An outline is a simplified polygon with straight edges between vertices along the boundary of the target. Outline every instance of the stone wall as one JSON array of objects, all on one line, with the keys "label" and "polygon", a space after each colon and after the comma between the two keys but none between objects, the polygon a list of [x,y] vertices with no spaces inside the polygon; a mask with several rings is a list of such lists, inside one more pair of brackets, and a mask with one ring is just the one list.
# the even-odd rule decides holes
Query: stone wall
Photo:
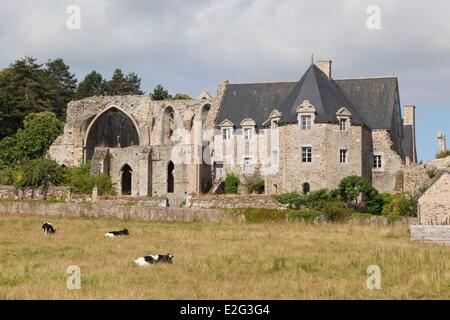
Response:
[{"label": "stone wall", "polygon": [[203,222],[218,222],[229,221],[233,219],[232,215],[226,213],[222,210],[216,209],[207,209],[161,208],[145,205],[144,204],[114,203],[103,202],[94,204],[70,203],[59,203],[49,204],[38,202],[26,202],[12,201],[0,203],[0,214],[16,216],[32,216],[55,217],[72,217],[111,218],[169,222],[175,221],[188,222],[202,221]]},{"label": "stone wall", "polygon": [[441,244],[450,245],[450,226],[438,226],[416,225],[411,225],[410,230],[411,240],[416,241],[420,241],[431,242]]},{"label": "stone wall", "polygon": [[[13,186],[0,186],[0,200],[43,200],[42,188],[37,189],[33,191],[33,190],[29,189],[21,190],[16,191]],[[70,188],[66,187],[50,187],[47,193],[47,199],[60,200],[70,199]]]},{"label": "stone wall", "polygon": [[270,196],[260,195],[250,195],[246,196],[230,195],[220,195],[214,196],[195,196],[189,199],[189,196],[186,205],[191,208],[259,208],[282,209],[286,207],[274,199]]},{"label": "stone wall", "polygon": [[[372,132],[373,142],[373,155],[380,155],[382,158],[382,168],[373,168],[372,177],[372,182],[374,187],[381,192],[386,192],[390,193],[401,192],[401,187],[403,176],[402,170],[405,168],[401,157],[394,149],[394,145],[390,133],[386,130],[375,130]],[[371,166],[373,167],[373,162]]]},{"label": "stone wall", "polygon": [[418,213],[421,225],[450,225],[450,173],[444,173],[418,200]]},{"label": "stone wall", "polygon": [[407,193],[418,194],[422,193],[445,171],[450,170],[450,157],[446,157],[448,158],[434,160],[410,166],[406,166],[403,168],[404,176],[403,191]]}]

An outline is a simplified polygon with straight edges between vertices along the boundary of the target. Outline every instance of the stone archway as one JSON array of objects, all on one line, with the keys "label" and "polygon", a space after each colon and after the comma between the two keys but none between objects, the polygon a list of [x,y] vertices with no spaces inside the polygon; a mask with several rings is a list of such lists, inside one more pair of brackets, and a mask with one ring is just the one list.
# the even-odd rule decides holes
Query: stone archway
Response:
[{"label": "stone archway", "polygon": [[174,177],[174,163],[171,161],[169,161],[167,168],[167,193],[173,193],[175,192]]},{"label": "stone archway", "polygon": [[132,171],[131,167],[127,164],[126,164],[122,167],[121,172],[121,194],[124,195],[132,195]]},{"label": "stone archway", "polygon": [[304,183],[302,187],[303,195],[308,195],[310,193],[311,189],[310,184],[308,183]]}]

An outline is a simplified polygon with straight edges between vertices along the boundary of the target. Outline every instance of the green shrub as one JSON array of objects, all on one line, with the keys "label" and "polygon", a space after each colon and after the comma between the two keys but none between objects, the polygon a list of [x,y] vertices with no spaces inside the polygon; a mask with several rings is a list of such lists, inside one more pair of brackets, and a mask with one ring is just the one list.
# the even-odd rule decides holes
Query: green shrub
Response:
[{"label": "green shrub", "polygon": [[409,195],[405,194],[400,194],[398,195],[394,195],[390,202],[387,202],[384,206],[382,212],[383,215],[388,217],[392,216],[393,217],[417,217],[417,203],[415,198]]},{"label": "green shrub", "polygon": [[114,187],[109,176],[104,174],[94,175],[90,175],[90,162],[81,165],[77,167],[64,168],[64,184],[71,187],[74,192],[80,194],[91,194],[94,187],[97,186],[99,195],[113,195],[115,192]]},{"label": "green shrub", "polygon": [[0,170],[0,185],[14,185],[16,174],[16,170],[15,170],[11,167],[5,167],[4,169]]},{"label": "green shrub", "polygon": [[436,177],[437,173],[436,169],[434,168],[432,169],[430,169],[426,171],[427,174],[430,179],[434,179]]},{"label": "green shrub", "polygon": [[305,205],[310,209],[319,210],[323,209],[326,204],[332,200],[330,193],[325,189],[321,189],[323,190],[314,191],[309,193],[305,198]]},{"label": "green shrub", "polygon": [[260,194],[264,193],[265,189],[265,184],[263,179],[258,179],[256,180],[251,180],[246,183],[246,185],[247,193],[252,194],[252,193],[256,193]]},{"label": "green shrub", "polygon": [[224,190],[225,194],[237,194],[239,190],[240,180],[240,178],[236,175],[232,173],[227,173],[226,176],[224,183]]},{"label": "green shrub", "polygon": [[345,222],[351,217],[354,212],[354,210],[347,208],[343,202],[340,202],[336,201],[334,202],[330,202],[326,203],[322,210],[324,219],[329,222]]},{"label": "green shrub", "polygon": [[450,156],[450,150],[447,151],[438,153],[436,156],[437,159],[442,159],[447,157]]},{"label": "green shrub", "polygon": [[275,199],[281,203],[288,206],[291,209],[298,209],[302,206],[306,205],[306,201],[305,197],[295,192],[291,192],[285,194],[272,196]]},{"label": "green shrub", "polygon": [[361,177],[357,176],[350,176],[343,179],[338,186],[337,191],[341,200],[347,204],[353,203],[358,204],[358,198],[361,194],[365,197],[368,202],[378,195],[378,192],[368,181]]},{"label": "green shrub", "polygon": [[314,222],[314,220],[318,217],[322,215],[322,212],[314,210],[288,210],[288,216],[292,219],[300,221],[309,223]]},{"label": "green shrub", "polygon": [[284,221],[286,217],[286,212],[282,210],[271,209],[259,208],[244,208],[242,209],[236,209],[235,213],[239,215],[242,214],[245,216],[246,222],[253,223],[260,223],[273,221],[274,222]]}]

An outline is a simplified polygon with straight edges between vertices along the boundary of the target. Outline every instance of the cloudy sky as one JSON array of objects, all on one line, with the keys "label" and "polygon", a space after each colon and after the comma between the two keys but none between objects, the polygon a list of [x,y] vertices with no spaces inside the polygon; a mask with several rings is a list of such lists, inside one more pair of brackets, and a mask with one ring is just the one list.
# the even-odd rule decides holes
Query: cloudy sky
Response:
[{"label": "cloudy sky", "polygon": [[[256,82],[298,80],[311,62],[311,56],[333,59],[333,77],[338,78],[395,75],[399,77],[401,105],[413,104],[417,105],[418,147],[420,160],[432,159],[438,148],[436,136],[438,130],[443,130],[450,137],[450,1],[442,0],[419,1],[393,0],[149,0],[34,0],[0,0],[0,68],[6,67],[17,58],[29,55],[43,62],[49,58],[63,58],[80,80],[93,69],[109,78],[117,66],[125,72],[136,71],[142,78],[142,88],[147,92],[160,82],[172,93],[185,92],[196,97],[206,85],[214,93],[219,80],[235,82]],[[81,29],[70,30],[67,26],[69,15],[66,8],[75,4],[81,9]],[[368,7],[373,5],[380,7],[381,29],[367,28]]]}]

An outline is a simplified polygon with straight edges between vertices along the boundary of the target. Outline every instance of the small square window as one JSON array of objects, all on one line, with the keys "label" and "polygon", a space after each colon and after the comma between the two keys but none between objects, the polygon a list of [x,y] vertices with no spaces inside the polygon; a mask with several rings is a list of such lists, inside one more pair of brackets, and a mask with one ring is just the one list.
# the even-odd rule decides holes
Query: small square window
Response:
[{"label": "small square window", "polygon": [[342,149],[341,151],[340,149],[340,163],[347,163],[348,161],[347,153],[348,155],[348,153],[346,149]]},{"label": "small square window", "polygon": [[312,148],[310,147],[302,147],[302,163],[311,163],[312,161]]},{"label": "small square window", "polygon": [[252,160],[250,157],[245,157],[244,160],[243,168],[244,172],[249,172],[251,170]]},{"label": "small square window", "polygon": [[311,122],[312,124],[311,116],[309,115],[303,115],[305,116],[301,116],[301,129],[304,130],[311,130]]},{"label": "small square window", "polygon": [[374,166],[372,167],[377,168],[381,168],[382,166],[382,156],[380,155],[375,155],[374,158]]},{"label": "small square window", "polygon": [[347,119],[340,119],[340,131],[346,131],[347,129]]}]

